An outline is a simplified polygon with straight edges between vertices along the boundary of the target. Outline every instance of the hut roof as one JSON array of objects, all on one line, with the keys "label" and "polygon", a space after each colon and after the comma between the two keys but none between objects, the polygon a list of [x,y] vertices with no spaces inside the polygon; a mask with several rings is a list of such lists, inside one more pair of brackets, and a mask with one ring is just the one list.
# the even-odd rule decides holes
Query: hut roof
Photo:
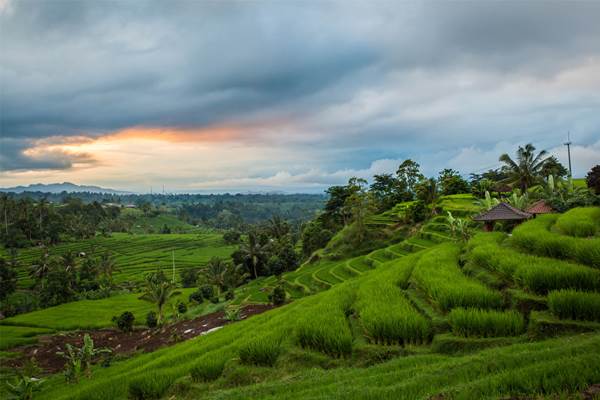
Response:
[{"label": "hut roof", "polygon": [[535,214],[541,214],[550,213],[554,212],[554,210],[551,205],[550,205],[543,200],[539,200],[533,204],[526,210],[528,213]]},{"label": "hut roof", "polygon": [[476,216],[472,218],[477,221],[485,221],[508,220],[521,220],[531,218],[532,214],[518,209],[506,203],[502,202],[492,208],[491,209]]}]

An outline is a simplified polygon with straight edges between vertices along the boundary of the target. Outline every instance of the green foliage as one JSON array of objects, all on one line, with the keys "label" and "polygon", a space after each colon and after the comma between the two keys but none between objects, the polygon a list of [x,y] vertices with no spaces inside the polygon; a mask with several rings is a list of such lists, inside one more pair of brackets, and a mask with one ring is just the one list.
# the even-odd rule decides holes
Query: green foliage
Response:
[{"label": "green foliage", "polygon": [[588,292],[583,292],[572,290],[561,290],[557,291],[553,291],[548,294],[548,306],[551,312],[560,318],[565,319],[600,321],[600,293]]},{"label": "green foliage", "polygon": [[206,285],[201,286],[200,289],[199,289],[204,299],[212,299],[210,298],[214,297],[214,287],[211,285],[206,284]]},{"label": "green foliage", "polygon": [[575,208],[559,216],[555,224],[555,228],[563,234],[576,237],[587,237],[594,236],[600,229],[600,207],[588,207],[586,208]]},{"label": "green foliage", "polygon": [[499,308],[503,302],[500,293],[490,289],[478,282],[463,275],[457,264],[460,248],[457,244],[444,243],[424,253],[421,257],[413,271],[413,278],[419,287],[426,291],[431,298],[437,303],[442,310],[447,311],[457,307]]},{"label": "green foliage", "polygon": [[66,350],[65,352],[57,352],[56,354],[64,357],[66,361],[65,368],[65,378],[67,382],[74,383],[78,382],[81,374],[85,373],[88,377],[91,376],[91,367],[93,358],[101,354],[110,353],[112,350],[103,348],[99,349],[94,347],[94,343],[90,336],[86,333],[84,336],[84,343],[82,347],[78,348],[67,343],[65,346]]},{"label": "green foliage", "polygon": [[219,378],[223,372],[225,364],[225,360],[221,358],[203,357],[191,368],[190,373],[191,377],[194,382],[208,382],[213,381]]},{"label": "green foliage", "polygon": [[453,237],[464,242],[466,242],[470,239],[471,233],[468,220],[462,218],[458,218],[454,217],[450,211],[448,211],[447,222],[451,233]]},{"label": "green foliage", "polygon": [[118,328],[123,332],[130,332],[133,330],[133,326],[135,318],[135,317],[133,313],[129,311],[125,311],[118,317],[112,317],[115,321]]},{"label": "green foliage", "polygon": [[186,313],[188,309],[186,304],[183,302],[181,301],[177,303],[177,312],[180,314],[184,314]]},{"label": "green foliage", "polygon": [[286,297],[286,293],[285,289],[281,283],[280,282],[273,290],[269,295],[269,300],[272,304],[277,305],[281,305],[285,303]]},{"label": "green foliage", "polygon": [[333,232],[325,227],[320,219],[316,219],[307,223],[302,231],[301,239],[302,245],[302,253],[304,257],[308,257],[315,251],[326,246],[329,241],[333,236]]},{"label": "green foliage", "polygon": [[35,392],[39,392],[44,381],[40,379],[19,374],[12,383],[7,381],[5,383],[8,391],[9,399],[22,400],[33,400]]},{"label": "green foliage", "polygon": [[282,351],[280,338],[276,336],[268,336],[262,337],[246,342],[240,349],[239,352],[240,361],[245,364],[271,367],[275,364]]},{"label": "green foliage", "polygon": [[406,287],[416,260],[410,256],[397,261],[392,261],[385,272],[375,275],[361,284],[358,290],[356,307],[367,336],[375,343],[391,344],[420,343],[427,342],[431,334],[431,327],[429,321],[415,310],[408,299],[402,294],[401,289]]},{"label": "green foliage", "polygon": [[201,290],[199,289],[190,294],[188,298],[189,301],[197,304],[201,304],[203,302],[204,298],[204,297]]},{"label": "green foliage", "polygon": [[[525,254],[505,246],[501,246],[491,237],[482,236],[478,239],[479,245],[470,244],[471,248],[468,258],[476,264],[499,272],[510,279],[516,281],[519,285],[539,294],[544,294],[551,290],[567,288],[596,290],[600,288],[600,271],[585,266],[564,261]],[[491,239],[486,243],[485,238]]]},{"label": "green foliage", "polygon": [[511,158],[508,154],[502,154],[498,160],[504,163],[503,169],[508,176],[506,182],[511,184],[520,189],[525,193],[529,187],[531,187],[540,182],[545,177],[542,175],[545,166],[549,159],[545,150],[540,151],[536,156],[535,152],[536,148],[531,144],[528,144],[523,147],[519,146],[516,155],[516,161]]},{"label": "green foliage", "polygon": [[163,321],[164,307],[169,301],[181,293],[181,292],[175,290],[175,286],[172,282],[167,280],[161,270],[155,273],[148,274],[146,278],[146,284],[143,295],[139,299],[155,304],[157,308],[158,324],[161,325]]},{"label": "green foliage", "polygon": [[149,311],[146,316],[146,325],[150,328],[154,328],[158,326],[158,321],[157,317],[156,312],[153,311]]},{"label": "green foliage", "polygon": [[408,223],[418,223],[423,221],[428,218],[429,212],[424,201],[416,201],[411,204],[405,211],[405,221]]},{"label": "green foliage", "polygon": [[240,232],[236,230],[231,229],[229,230],[223,234],[223,239],[226,244],[239,244],[241,240],[241,234]]},{"label": "green foliage", "polygon": [[512,242],[524,250],[543,256],[555,258],[571,259],[583,264],[600,269],[600,238],[577,238],[559,234],[551,231],[551,227],[555,223],[559,216],[551,214],[545,214],[520,225],[513,230]]},{"label": "green foliage", "polygon": [[187,288],[196,286],[198,279],[199,272],[197,269],[193,268],[187,268],[189,269],[184,269],[180,271],[180,277],[181,283],[184,288]]},{"label": "green foliage", "polygon": [[224,317],[226,320],[231,322],[238,321],[241,319],[241,307],[237,306],[229,306],[225,311],[225,315]]},{"label": "green foliage", "polygon": [[173,377],[170,375],[155,373],[150,373],[131,380],[128,385],[128,390],[129,398],[136,400],[160,399],[167,391],[173,382]]},{"label": "green foliage", "polygon": [[5,261],[4,258],[0,257],[0,301],[4,300],[11,294],[15,291],[17,284],[17,274],[14,268]]},{"label": "green foliage", "polygon": [[438,180],[440,187],[440,191],[442,195],[451,195],[463,193],[468,193],[470,188],[468,182],[462,178],[459,172],[455,170],[451,169],[443,169],[439,174]]},{"label": "green foliage", "polygon": [[491,337],[514,336],[524,333],[525,327],[524,317],[519,313],[515,311],[503,311],[456,308],[449,313],[449,320],[454,334],[461,336]]}]

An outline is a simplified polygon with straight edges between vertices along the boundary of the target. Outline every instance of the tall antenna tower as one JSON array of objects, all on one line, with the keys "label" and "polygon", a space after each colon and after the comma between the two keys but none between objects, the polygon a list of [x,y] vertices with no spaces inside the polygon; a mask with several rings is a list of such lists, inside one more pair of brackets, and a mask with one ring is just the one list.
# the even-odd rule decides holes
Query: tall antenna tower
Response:
[{"label": "tall antenna tower", "polygon": [[570,139],[570,130],[568,133],[568,139],[566,143],[563,144],[566,146],[567,146],[568,156],[569,173],[569,177],[573,178],[572,177],[572,170],[571,157],[570,146],[572,143]]}]

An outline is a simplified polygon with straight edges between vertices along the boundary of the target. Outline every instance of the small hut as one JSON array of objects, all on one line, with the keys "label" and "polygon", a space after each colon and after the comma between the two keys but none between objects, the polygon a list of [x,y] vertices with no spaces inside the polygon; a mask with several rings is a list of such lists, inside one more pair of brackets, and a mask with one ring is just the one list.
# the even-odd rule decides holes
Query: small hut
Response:
[{"label": "small hut", "polygon": [[497,221],[522,221],[531,218],[533,214],[518,209],[506,203],[502,202],[487,211],[473,217],[473,220],[480,221],[485,223],[484,228],[485,231],[493,231],[493,223]]},{"label": "small hut", "polygon": [[555,211],[552,207],[552,206],[547,203],[543,200],[539,200],[532,205],[525,211],[535,216],[539,214],[544,214],[551,213]]}]

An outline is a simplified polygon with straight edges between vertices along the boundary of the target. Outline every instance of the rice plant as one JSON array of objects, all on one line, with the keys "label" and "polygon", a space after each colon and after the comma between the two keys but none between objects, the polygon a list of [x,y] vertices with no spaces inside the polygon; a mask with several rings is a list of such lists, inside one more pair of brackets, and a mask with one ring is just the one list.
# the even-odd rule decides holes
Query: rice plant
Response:
[{"label": "rice plant", "polygon": [[600,293],[583,292],[572,290],[551,291],[548,296],[548,307],[552,313],[562,319],[588,320],[593,321],[600,321]]},{"label": "rice plant", "polygon": [[464,275],[457,264],[460,248],[455,244],[447,243],[435,247],[422,255],[413,272],[413,279],[439,306],[442,310],[447,311],[457,307],[499,308],[503,301],[500,293],[485,286],[479,282]]},{"label": "rice plant", "polygon": [[570,259],[589,266],[600,269],[600,238],[578,238],[553,232],[551,229],[559,216],[553,214],[539,215],[538,217],[519,226],[513,230],[512,242],[523,249],[541,256],[565,259]]},{"label": "rice plant", "polygon": [[225,364],[226,360],[222,357],[218,357],[214,355],[206,356],[199,360],[191,369],[190,373],[191,377],[194,382],[207,382],[215,380],[220,377],[223,371]]},{"label": "rice plant", "polygon": [[274,365],[282,351],[281,346],[281,338],[275,335],[258,337],[243,344],[239,351],[239,356],[242,363],[250,365],[266,366],[270,367]]},{"label": "rice plant", "polygon": [[494,270],[515,281],[521,286],[539,294],[544,294],[551,290],[569,288],[587,290],[600,290],[600,271],[586,266],[560,260],[526,254],[496,243],[487,242],[478,246],[473,247],[469,254],[470,260],[476,264],[486,268]]},{"label": "rice plant", "polygon": [[521,314],[515,311],[504,311],[456,308],[449,313],[449,320],[454,334],[467,337],[473,336],[480,337],[490,337],[515,336],[524,332],[525,328],[524,318]]},{"label": "rice plant", "polygon": [[431,334],[431,323],[416,310],[402,293],[399,285],[406,286],[415,262],[417,258],[408,256],[391,266],[384,272],[373,276],[360,286],[357,296],[357,308],[364,328],[368,337],[375,342],[388,344],[421,343],[427,341]]},{"label": "rice plant", "polygon": [[559,216],[554,227],[563,234],[576,237],[587,237],[594,236],[600,229],[600,207],[583,207],[579,208],[574,208]]}]

